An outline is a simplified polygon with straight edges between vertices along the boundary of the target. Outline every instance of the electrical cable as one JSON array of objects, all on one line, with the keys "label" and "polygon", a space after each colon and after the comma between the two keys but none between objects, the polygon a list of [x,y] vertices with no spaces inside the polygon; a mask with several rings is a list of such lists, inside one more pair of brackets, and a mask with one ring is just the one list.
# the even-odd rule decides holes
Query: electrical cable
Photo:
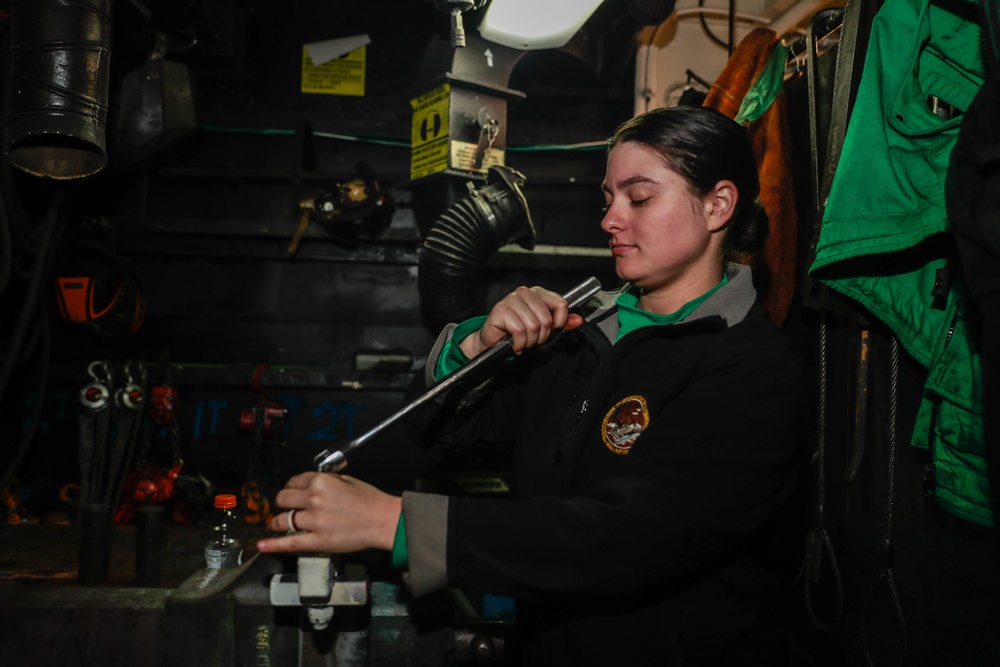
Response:
[{"label": "electrical cable", "polygon": [[735,21],[738,20],[755,25],[768,26],[772,21],[764,17],[735,11],[734,4],[730,2],[730,9],[703,7],[704,0],[699,0],[699,7],[677,12],[679,18],[693,15],[697,15],[705,34],[718,45],[728,50],[731,56],[733,52],[735,39],[730,39],[729,43],[720,39],[711,31],[705,20],[705,16],[716,16],[727,19],[731,36],[735,31]]},{"label": "electrical cable", "polygon": [[[16,195],[18,188],[16,183],[12,166],[8,160],[4,159],[0,165],[0,181],[2,192],[8,195],[5,199],[6,209],[9,218],[9,222],[12,239],[12,243],[17,243],[19,247],[29,252],[37,251],[39,240],[36,232],[27,228],[25,221],[30,219],[20,200]],[[27,277],[31,271],[23,272],[23,277]]]},{"label": "electrical cable", "polygon": [[765,26],[769,25],[771,21],[765,17],[741,12],[731,12],[727,9],[707,7],[698,7],[679,10],[675,13],[678,19],[685,18],[692,16],[715,16],[727,18],[731,15],[742,22]]},{"label": "electrical cable", "polygon": [[[320,137],[356,142],[410,148],[411,142],[402,138],[386,137],[378,135],[353,135],[320,131],[313,131],[313,135]],[[265,136],[295,136],[295,130],[279,128],[246,128],[228,127],[213,125],[204,125],[200,129],[211,132],[245,134],[255,134]]]},{"label": "electrical cable", "polygon": [[570,152],[596,150],[604,150],[608,147],[606,140],[598,140],[589,142],[582,142],[571,144],[541,144],[529,146],[509,146],[505,149],[510,152],[554,151],[566,151]]},{"label": "electrical cable", "polygon": [[52,348],[51,341],[51,317],[48,311],[44,310],[40,317],[39,327],[42,332],[42,358],[39,370],[39,381],[36,391],[36,397],[28,425],[23,438],[13,458],[7,468],[0,477],[0,490],[5,489],[14,477],[38,431],[43,419],[43,409],[46,403],[51,365]]},{"label": "electrical cable", "polygon": [[729,0],[728,32],[729,41],[728,42],[728,51],[730,58],[733,54],[735,49],[735,0]]},{"label": "electrical cable", "polygon": [[0,295],[3,294],[10,282],[13,261],[12,238],[10,232],[9,216],[7,214],[6,201],[0,188]]},{"label": "electrical cable", "polygon": [[[606,149],[606,141],[602,139],[593,141],[568,144],[541,144],[526,146],[509,146],[505,149],[510,152],[553,151],[575,151],[602,150]],[[407,148],[411,148],[411,143],[402,139],[386,137],[355,135],[350,135],[316,131],[313,135],[325,138]],[[278,128],[241,128],[206,125],[200,129],[211,132],[253,134],[264,136],[294,136],[295,131]]]},{"label": "electrical cable", "polygon": [[[705,21],[705,14],[699,13],[698,18],[703,32],[711,41],[724,48],[730,51],[732,47],[731,43],[723,41],[714,34]],[[704,0],[698,0],[698,8],[704,8]],[[731,15],[733,12],[727,12]]]},{"label": "electrical cable", "polygon": [[44,282],[47,278],[52,256],[60,238],[64,219],[60,214],[62,194],[57,188],[51,198],[49,208],[41,226],[39,251],[35,259],[25,300],[0,372],[0,405],[3,405],[3,398],[14,367],[17,363],[28,328],[33,319],[37,308],[43,300],[44,290]]}]

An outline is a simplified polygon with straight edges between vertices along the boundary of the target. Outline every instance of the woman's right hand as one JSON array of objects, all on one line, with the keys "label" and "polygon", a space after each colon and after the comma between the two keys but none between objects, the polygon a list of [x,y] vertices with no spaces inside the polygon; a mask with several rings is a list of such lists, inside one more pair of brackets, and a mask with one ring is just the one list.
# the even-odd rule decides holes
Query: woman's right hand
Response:
[{"label": "woman's right hand", "polygon": [[579,314],[569,314],[568,302],[559,294],[539,287],[527,287],[521,286],[509,294],[494,306],[480,330],[461,341],[460,345],[463,351],[470,359],[499,342],[509,335],[512,343],[512,351],[516,354],[548,340],[553,331],[574,329],[584,322]]}]

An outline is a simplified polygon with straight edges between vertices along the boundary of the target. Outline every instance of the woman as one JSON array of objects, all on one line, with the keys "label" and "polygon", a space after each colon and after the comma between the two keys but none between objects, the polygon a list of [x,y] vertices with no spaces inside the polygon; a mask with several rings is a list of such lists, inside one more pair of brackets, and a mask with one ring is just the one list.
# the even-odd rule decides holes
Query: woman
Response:
[{"label": "woman", "polygon": [[[630,665],[715,663],[728,657],[746,664],[752,650],[762,650],[769,664],[781,664],[782,649],[764,629],[780,603],[780,591],[765,570],[758,553],[796,482],[796,432],[802,391],[798,358],[756,301],[749,268],[731,261],[762,246],[768,222],[755,199],[760,185],[745,130],[720,113],[700,106],[651,110],[624,123],[609,141],[603,225],[623,288],[591,299],[585,316],[570,312],[560,295],[537,287],[516,289],[484,317],[446,328],[429,357],[425,382],[433,382],[509,334],[519,361],[507,364],[487,382],[449,402],[424,408],[411,426],[425,444],[512,444],[514,498],[457,498],[406,492],[400,500],[350,477],[309,472],[293,478],[277,498],[278,505],[295,510],[294,525],[304,533],[261,541],[261,551],[352,551],[376,546],[407,557],[408,586],[418,596],[453,585],[516,597],[522,665]],[[289,514],[280,514],[269,525],[274,530],[289,529]]]}]

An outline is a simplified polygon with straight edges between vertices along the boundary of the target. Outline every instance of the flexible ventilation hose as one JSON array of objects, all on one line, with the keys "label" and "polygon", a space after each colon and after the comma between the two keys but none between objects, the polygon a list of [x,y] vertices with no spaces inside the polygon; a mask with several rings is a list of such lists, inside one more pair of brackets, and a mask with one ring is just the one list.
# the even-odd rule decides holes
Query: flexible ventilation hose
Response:
[{"label": "flexible ventilation hose", "polygon": [[440,322],[462,321],[472,315],[480,305],[483,290],[481,278],[488,257],[503,245],[515,243],[526,249],[534,248],[535,231],[526,202],[520,188],[525,179],[522,174],[508,167],[494,166],[489,169],[487,184],[449,207],[432,225],[420,249],[418,286],[422,301],[429,314]]}]

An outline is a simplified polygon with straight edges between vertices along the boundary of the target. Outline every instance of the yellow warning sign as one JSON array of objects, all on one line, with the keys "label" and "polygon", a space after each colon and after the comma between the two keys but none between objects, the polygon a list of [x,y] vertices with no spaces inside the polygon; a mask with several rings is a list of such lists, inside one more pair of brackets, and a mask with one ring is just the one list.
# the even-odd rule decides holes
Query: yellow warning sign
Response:
[{"label": "yellow warning sign", "polygon": [[411,100],[411,106],[413,110],[411,134],[411,163],[410,178],[415,179],[445,170],[448,166],[449,154],[449,119],[450,85],[445,83],[431,91]]},{"label": "yellow warning sign", "polygon": [[366,57],[366,46],[362,46],[342,56],[318,65],[314,65],[305,45],[302,52],[302,73],[301,92],[306,93],[352,96],[365,96]]}]

